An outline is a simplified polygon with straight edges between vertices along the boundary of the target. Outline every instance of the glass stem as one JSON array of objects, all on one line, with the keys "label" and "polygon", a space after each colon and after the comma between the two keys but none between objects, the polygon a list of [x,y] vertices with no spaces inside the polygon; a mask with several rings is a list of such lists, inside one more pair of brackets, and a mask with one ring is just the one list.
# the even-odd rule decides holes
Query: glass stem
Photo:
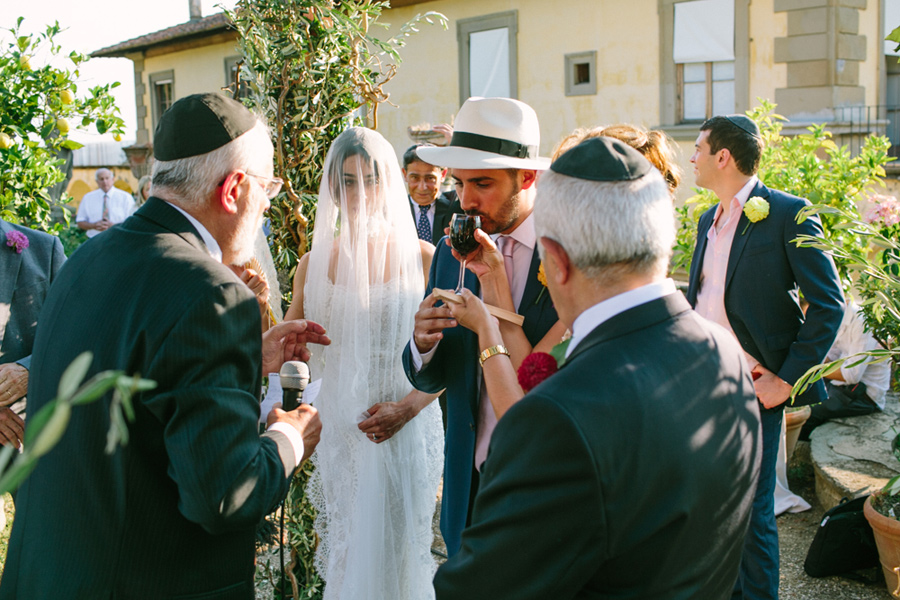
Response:
[{"label": "glass stem", "polygon": [[464,277],[466,264],[466,260],[464,257],[461,263],[459,279],[457,287],[455,291],[459,296],[464,288]]}]

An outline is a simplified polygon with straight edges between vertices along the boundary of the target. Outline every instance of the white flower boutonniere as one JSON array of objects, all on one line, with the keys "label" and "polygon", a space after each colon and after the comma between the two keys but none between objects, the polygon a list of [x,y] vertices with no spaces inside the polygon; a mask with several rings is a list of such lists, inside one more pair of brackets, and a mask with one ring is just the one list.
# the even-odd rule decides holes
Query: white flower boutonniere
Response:
[{"label": "white flower boutonniere", "polygon": [[750,223],[755,223],[764,219],[769,215],[769,204],[763,197],[755,196],[748,199],[744,206],[743,211],[749,221],[741,235],[744,235],[749,227]]}]

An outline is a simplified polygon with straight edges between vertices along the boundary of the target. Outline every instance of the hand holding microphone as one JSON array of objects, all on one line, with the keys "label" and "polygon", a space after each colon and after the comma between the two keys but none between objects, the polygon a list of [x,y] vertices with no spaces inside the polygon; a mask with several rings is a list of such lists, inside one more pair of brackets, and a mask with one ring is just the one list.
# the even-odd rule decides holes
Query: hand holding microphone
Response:
[{"label": "hand holding microphone", "polygon": [[301,461],[305,460],[311,455],[319,441],[322,426],[316,409],[311,405],[302,403],[302,395],[309,381],[309,369],[305,362],[289,361],[283,364],[279,374],[282,390],[282,408],[275,407],[270,413],[267,420],[269,426],[276,422],[286,423],[293,427],[302,435],[304,455]]}]

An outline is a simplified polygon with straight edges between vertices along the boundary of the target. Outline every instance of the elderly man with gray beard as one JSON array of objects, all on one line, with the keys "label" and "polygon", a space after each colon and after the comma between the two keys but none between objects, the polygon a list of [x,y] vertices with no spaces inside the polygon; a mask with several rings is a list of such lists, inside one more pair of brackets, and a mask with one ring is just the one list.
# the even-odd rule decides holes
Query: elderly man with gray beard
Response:
[{"label": "elderly man with gray beard", "polygon": [[34,414],[54,398],[62,370],[85,349],[94,353],[89,376],[106,369],[118,369],[156,381],[157,388],[135,395],[129,443],[109,455],[104,453],[110,398],[74,408],[68,428],[57,447],[44,456],[21,490],[0,592],[3,599],[186,598],[253,599],[255,525],[285,497],[295,468],[314,451],[321,427],[315,409],[305,405],[288,413],[276,408],[268,416],[268,431],[260,437],[257,428],[261,374],[277,371],[284,360],[308,358],[305,343],[329,343],[322,326],[302,320],[277,325],[260,337],[260,310],[252,294],[227,265],[242,264],[251,256],[255,232],[281,181],[272,177],[273,151],[266,127],[240,104],[215,93],[179,99],[161,118],[154,140],[153,196],[131,218],[80,249],[61,272],[45,303],[34,346],[29,401]]},{"label": "elderly man with gray beard", "polygon": [[[549,290],[561,320],[573,331],[564,366],[510,407],[494,431],[469,527],[463,533],[461,550],[440,568],[434,580],[437,598],[545,599],[590,598],[726,599],[731,593],[749,519],[760,454],[759,417],[750,373],[738,344],[725,330],[698,317],[666,274],[675,230],[671,202],[664,179],[639,153],[617,140],[602,137],[587,140],[561,156],[539,180],[534,215]],[[464,292],[465,310],[451,309],[462,326],[477,328],[482,345],[497,332],[477,296]],[[496,381],[513,376],[509,357],[498,355],[483,362],[486,384],[493,399]]]}]

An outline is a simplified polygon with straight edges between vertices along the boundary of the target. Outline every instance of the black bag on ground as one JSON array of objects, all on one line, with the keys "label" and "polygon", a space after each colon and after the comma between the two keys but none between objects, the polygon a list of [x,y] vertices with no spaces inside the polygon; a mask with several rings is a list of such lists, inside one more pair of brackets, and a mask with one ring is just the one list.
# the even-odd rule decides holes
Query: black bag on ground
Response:
[{"label": "black bag on ground", "polygon": [[827,511],[824,515],[810,547],[804,563],[804,570],[810,577],[821,577],[844,574],[850,571],[878,566],[878,555],[873,533],[863,513],[863,509],[867,496],[851,499],[843,498],[841,503]]}]

